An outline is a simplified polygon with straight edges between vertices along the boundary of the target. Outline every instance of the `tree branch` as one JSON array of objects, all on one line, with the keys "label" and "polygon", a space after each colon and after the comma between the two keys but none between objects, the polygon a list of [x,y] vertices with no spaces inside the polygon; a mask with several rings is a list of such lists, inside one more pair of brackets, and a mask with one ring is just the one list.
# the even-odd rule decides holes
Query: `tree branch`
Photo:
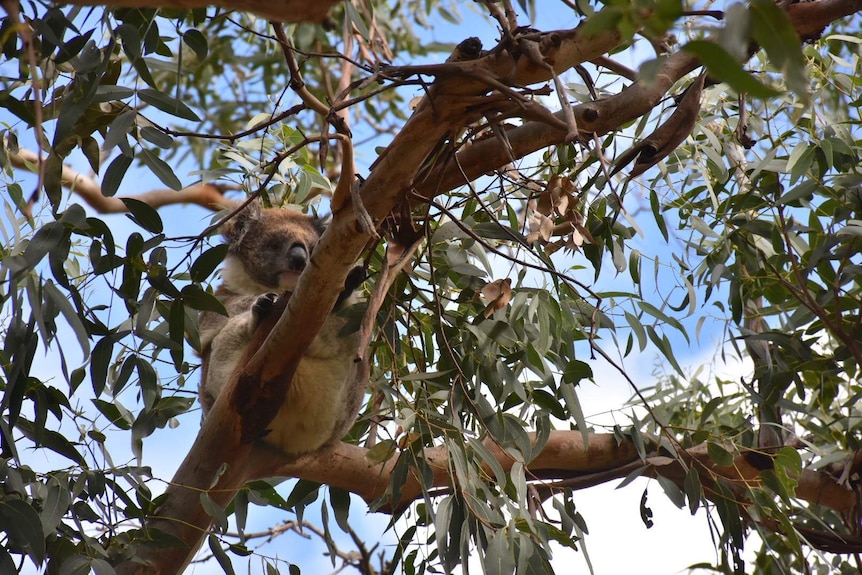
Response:
[{"label": "tree branch", "polygon": [[[528,474],[547,480],[603,474],[604,481],[625,476],[638,466],[645,467],[647,476],[663,475],[683,487],[687,469],[677,460],[665,458],[667,465],[656,465],[639,459],[636,448],[630,441],[618,442],[615,434],[591,434],[585,446],[581,431],[552,431],[543,449],[527,466]],[[386,495],[398,457],[393,457],[380,464],[367,459],[367,448],[341,443],[326,451],[308,456],[291,463],[271,451],[258,450],[252,453],[250,461],[255,469],[267,471],[276,476],[291,476],[326,484],[355,493],[371,504]],[[732,486],[750,488],[760,486],[760,469],[751,462],[750,451],[735,457],[732,466],[718,467],[708,456],[706,443],[687,449],[685,459],[698,465],[705,485],[721,480]],[[801,470],[795,497],[842,512],[849,510],[857,504],[855,492],[839,484],[837,479],[824,471]],[[445,487],[451,484],[448,450],[444,447],[425,448],[423,457],[433,472],[433,482],[424,488]],[[388,501],[377,511],[390,512],[423,496],[423,489],[418,477],[411,474],[401,489],[401,501]],[[492,441],[485,441],[485,445],[506,472],[515,460]],[[594,483],[577,485],[573,482],[565,485],[577,489],[589,488]],[[273,459],[281,458],[281,463],[273,463]]]},{"label": "tree branch", "polygon": [[[229,189],[239,189],[234,186],[218,185],[211,183],[194,184],[181,190],[163,189],[151,190],[140,194],[109,197],[103,196],[100,184],[92,178],[77,171],[67,164],[63,164],[61,175],[61,185],[81,197],[87,204],[99,213],[123,213],[129,211],[121,199],[131,198],[145,203],[156,209],[167,205],[180,204],[195,204],[214,211],[234,206],[238,202],[225,198],[224,192]],[[37,173],[39,163],[37,154],[31,150],[19,149],[18,153],[10,156],[11,164],[17,168]]]},{"label": "tree branch", "polygon": [[[270,20],[286,22],[321,22],[325,20],[331,7],[335,4],[338,0],[316,0],[312,2],[305,0],[112,0],[109,5],[122,7],[141,8],[170,8],[185,9],[205,8],[213,5],[232,11],[246,11]],[[79,5],[104,5],[103,0],[71,0],[68,4]]]}]

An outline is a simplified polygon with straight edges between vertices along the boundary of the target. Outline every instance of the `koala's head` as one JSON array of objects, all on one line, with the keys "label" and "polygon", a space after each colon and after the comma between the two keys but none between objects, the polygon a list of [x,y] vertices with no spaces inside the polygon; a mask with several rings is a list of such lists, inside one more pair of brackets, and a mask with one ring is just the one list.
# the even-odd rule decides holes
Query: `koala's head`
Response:
[{"label": "koala's head", "polygon": [[292,291],[295,287],[300,274],[308,262],[312,250],[326,227],[326,221],[288,209],[263,209],[259,202],[254,202],[223,226],[222,234],[230,247],[221,273],[224,283],[231,291],[241,294],[261,294],[269,292]]}]

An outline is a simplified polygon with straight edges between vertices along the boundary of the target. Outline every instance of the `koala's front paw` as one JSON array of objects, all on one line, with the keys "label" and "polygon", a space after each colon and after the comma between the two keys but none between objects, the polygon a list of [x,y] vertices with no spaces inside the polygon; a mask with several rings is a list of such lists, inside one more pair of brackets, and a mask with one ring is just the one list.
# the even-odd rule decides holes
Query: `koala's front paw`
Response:
[{"label": "koala's front paw", "polygon": [[252,312],[254,319],[254,327],[256,328],[261,322],[270,312],[273,308],[278,297],[278,294],[270,292],[259,296],[255,301],[252,307]]}]

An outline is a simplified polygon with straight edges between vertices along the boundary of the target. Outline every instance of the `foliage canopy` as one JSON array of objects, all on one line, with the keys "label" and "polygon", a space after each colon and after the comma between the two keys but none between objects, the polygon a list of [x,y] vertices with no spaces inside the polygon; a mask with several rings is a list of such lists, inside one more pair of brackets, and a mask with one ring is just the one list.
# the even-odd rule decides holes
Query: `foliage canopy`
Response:
[{"label": "foliage canopy", "polygon": [[[258,505],[293,513],[298,529],[312,510],[320,516],[306,527],[325,543],[328,553],[363,573],[451,571],[471,558],[486,573],[551,573],[560,548],[581,549],[590,521],[576,507],[578,490],[617,479],[652,478],[678,507],[707,508],[717,530],[715,572],[740,573],[748,535],[750,570],[763,573],[859,570],[862,422],[857,405],[862,354],[862,78],[859,0],[735,3],[722,8],[676,0],[542,3],[373,3],[353,0],[336,5],[323,23],[274,23],[250,13],[211,7],[91,7],[9,2],[0,29],[3,187],[2,310],[0,572],[16,572],[33,563],[51,573],[173,573],[187,564],[205,537],[210,558],[228,572],[245,556],[266,573],[293,573],[299,567],[256,550],[245,526]],[[367,404],[345,444],[295,462],[237,440],[243,420],[231,406],[212,412],[174,479],[152,472],[160,454],[147,446],[155,431],[197,425],[198,311],[223,309],[212,292],[225,251],[213,231],[247,194],[271,205],[333,213],[333,221],[293,297],[298,299],[254,358],[261,369],[290,373],[357,258],[369,267],[368,304],[352,312],[375,326],[368,347],[357,351],[369,375]],[[611,419],[597,418],[581,399],[584,385],[604,386],[596,366],[613,366],[632,385],[633,401]],[[380,556],[350,524],[360,512],[347,493],[359,494],[371,510],[392,514],[397,538]],[[650,382],[632,380],[625,359],[658,353],[663,366]],[[690,349],[715,345],[708,370],[687,364]],[[443,21],[460,35],[453,45],[430,40]],[[720,365],[745,357],[746,372],[728,377]],[[335,531],[349,533],[358,552],[345,554]],[[534,29],[551,14],[564,30]],[[112,456],[119,444],[132,445],[128,462]],[[462,21],[498,43],[484,47]],[[140,189],[157,180],[171,190]],[[300,478],[281,486],[272,477]]]}]

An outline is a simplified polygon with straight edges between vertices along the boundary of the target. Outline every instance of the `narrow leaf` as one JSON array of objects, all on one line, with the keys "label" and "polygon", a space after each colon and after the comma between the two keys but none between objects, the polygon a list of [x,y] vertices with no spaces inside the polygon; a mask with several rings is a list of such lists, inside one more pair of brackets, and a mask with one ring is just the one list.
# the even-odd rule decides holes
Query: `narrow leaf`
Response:
[{"label": "narrow leaf", "polygon": [[150,88],[138,90],[138,97],[145,102],[167,113],[180,118],[192,121],[199,122],[200,118],[183,102],[171,96]]},{"label": "narrow leaf", "polygon": [[43,289],[46,296],[61,312],[69,325],[75,334],[84,356],[86,357],[90,355],[89,335],[81,319],[68,298],[59,291],[50,279],[43,284]]},{"label": "narrow leaf", "polygon": [[694,40],[684,46],[683,50],[697,56],[706,67],[711,76],[725,82],[738,93],[750,94],[755,97],[765,99],[780,95],[777,91],[763,84],[743,68],[735,58],[722,47],[716,43],[703,40]]},{"label": "narrow leaf", "polygon": [[208,544],[215,558],[223,570],[226,575],[235,575],[230,559],[222,547],[218,539],[213,533],[208,536]]},{"label": "narrow leaf", "polygon": [[117,192],[125,174],[134,159],[121,153],[111,162],[105,172],[101,187],[102,194],[106,197],[113,197]]},{"label": "narrow leaf", "polygon": [[152,152],[143,148],[140,152],[140,157],[153,173],[166,185],[172,189],[177,190],[182,189],[182,184],[172,169],[167,163]]},{"label": "narrow leaf", "polygon": [[146,203],[136,199],[130,198],[120,198],[129,211],[133,220],[139,225],[146,230],[156,234],[162,233],[163,229],[163,224],[161,218],[156,209]]},{"label": "narrow leaf", "polygon": [[0,521],[3,525],[3,530],[12,542],[26,552],[36,565],[41,565],[45,558],[46,548],[41,522],[38,514],[33,507],[24,501],[15,499],[7,499],[0,502]]}]

